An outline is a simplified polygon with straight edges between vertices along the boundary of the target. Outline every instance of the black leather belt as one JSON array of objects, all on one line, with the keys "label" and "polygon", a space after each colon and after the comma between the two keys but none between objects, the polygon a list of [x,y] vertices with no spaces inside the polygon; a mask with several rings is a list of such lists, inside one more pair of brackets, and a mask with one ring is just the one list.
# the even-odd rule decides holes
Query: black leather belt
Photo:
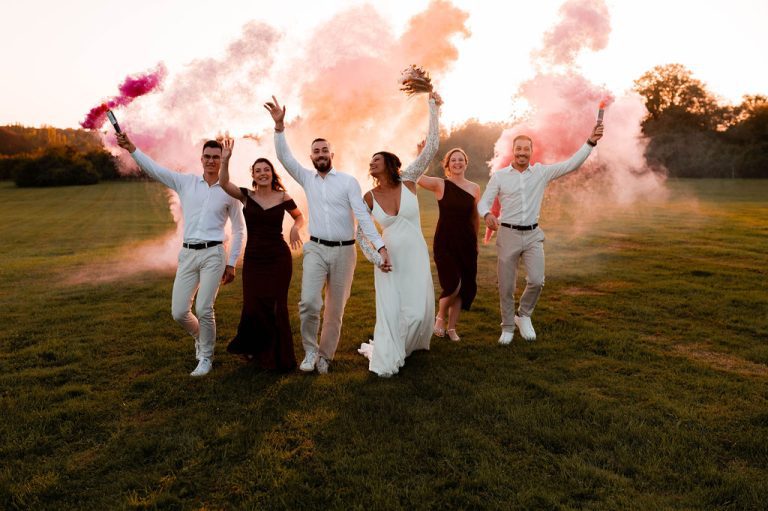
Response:
[{"label": "black leather belt", "polygon": [[204,249],[208,248],[222,244],[222,241],[209,241],[202,243],[183,243],[182,245],[184,248],[196,250]]},{"label": "black leather belt", "polygon": [[318,243],[322,245],[334,247],[354,245],[355,240],[338,241],[330,241],[322,239],[312,236],[310,236],[310,240],[314,242]]},{"label": "black leather belt", "polygon": [[524,231],[528,231],[536,229],[538,227],[538,223],[537,223],[530,225],[525,226],[517,225],[513,225],[506,223],[501,223],[501,226],[509,228],[516,230]]}]

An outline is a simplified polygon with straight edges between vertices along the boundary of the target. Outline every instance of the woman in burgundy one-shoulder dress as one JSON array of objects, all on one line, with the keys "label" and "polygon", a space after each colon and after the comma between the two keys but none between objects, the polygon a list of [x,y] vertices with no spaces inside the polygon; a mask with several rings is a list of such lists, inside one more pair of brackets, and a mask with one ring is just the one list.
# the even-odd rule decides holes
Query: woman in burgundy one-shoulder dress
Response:
[{"label": "woman in burgundy one-shoulder dress", "polygon": [[422,187],[433,192],[438,200],[439,216],[433,243],[434,258],[442,291],[440,296],[438,312],[435,319],[434,334],[440,337],[447,335],[453,341],[460,340],[456,327],[461,309],[469,311],[477,290],[476,281],[478,252],[477,237],[479,222],[477,211],[477,202],[480,196],[480,187],[475,183],[466,179],[465,174],[468,162],[467,154],[460,147],[449,150],[443,160],[443,168],[446,175],[445,179],[426,176],[422,176],[418,183]]}]

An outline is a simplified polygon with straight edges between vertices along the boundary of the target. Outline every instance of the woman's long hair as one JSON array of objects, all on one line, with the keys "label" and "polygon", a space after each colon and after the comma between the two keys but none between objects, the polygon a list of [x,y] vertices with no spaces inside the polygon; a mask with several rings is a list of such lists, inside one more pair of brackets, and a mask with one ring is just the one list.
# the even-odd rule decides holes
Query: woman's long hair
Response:
[{"label": "woman's long hair", "polygon": [[[392,182],[396,184],[401,182],[400,170],[401,166],[401,161],[395,154],[385,151],[381,151],[373,154],[373,156],[380,155],[383,157],[387,174]],[[373,177],[375,184],[380,185],[379,180],[375,177]]]},{"label": "woman's long hair", "polygon": [[[279,177],[271,161],[266,158],[257,158],[251,167],[252,173],[256,164],[261,163],[266,163],[269,167],[272,173],[271,188],[274,191],[286,191],[286,190]],[[252,181],[252,185],[255,189],[257,185],[255,180]]]}]

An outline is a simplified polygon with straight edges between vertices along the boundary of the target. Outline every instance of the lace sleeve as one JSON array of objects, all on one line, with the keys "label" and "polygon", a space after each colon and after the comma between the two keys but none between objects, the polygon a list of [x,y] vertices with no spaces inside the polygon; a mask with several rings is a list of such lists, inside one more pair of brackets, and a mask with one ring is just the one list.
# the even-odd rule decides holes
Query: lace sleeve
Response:
[{"label": "lace sleeve", "polygon": [[411,181],[416,182],[427,169],[429,164],[434,157],[438,149],[439,143],[438,107],[433,99],[429,99],[429,109],[430,113],[428,134],[425,147],[416,159],[401,172],[402,181]]},{"label": "lace sleeve", "polygon": [[[358,224],[356,230],[355,237],[358,244],[366,259],[378,267],[380,267],[382,261],[381,256],[370,241],[366,237],[359,223]],[[366,204],[366,208],[369,214],[371,213]]]}]

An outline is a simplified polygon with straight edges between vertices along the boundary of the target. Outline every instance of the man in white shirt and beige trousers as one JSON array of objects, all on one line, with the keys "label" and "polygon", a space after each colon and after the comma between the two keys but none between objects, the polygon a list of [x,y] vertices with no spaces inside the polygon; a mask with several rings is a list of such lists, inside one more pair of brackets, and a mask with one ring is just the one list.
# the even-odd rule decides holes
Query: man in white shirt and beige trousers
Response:
[{"label": "man in white shirt and beige trousers", "polygon": [[[214,304],[220,284],[227,284],[234,280],[236,263],[241,250],[245,229],[241,203],[228,195],[218,183],[218,176],[221,162],[222,145],[213,139],[204,144],[201,159],[203,174],[184,174],[164,168],[156,163],[136,147],[124,133],[117,133],[118,145],[130,152],[139,167],[151,177],[175,191],[180,199],[184,222],[183,240],[172,295],[172,316],[195,339],[195,349],[198,366],[189,374],[194,377],[204,376],[211,371],[216,337]],[[232,223],[232,234],[231,250],[227,261],[223,244],[227,219]],[[190,311],[196,293],[195,306],[197,317]]]},{"label": "man in white shirt and beige trousers", "polygon": [[[598,122],[586,143],[568,160],[558,163],[546,165],[540,163],[530,166],[530,159],[533,149],[533,141],[525,135],[519,135],[513,141],[513,159],[511,165],[494,172],[478,204],[479,215],[484,218],[487,227],[497,232],[498,265],[497,269],[502,321],[501,326],[502,331],[498,343],[505,345],[511,343],[516,325],[524,339],[531,341],[535,340],[536,334],[531,321],[532,314],[544,285],[544,233],[538,225],[541,205],[547,183],[579,168],[603,134],[603,122]],[[514,294],[516,288],[517,268],[521,258],[526,270],[526,284],[516,315]],[[501,204],[501,221],[490,211],[492,203],[497,196]]]},{"label": "man in white shirt and beige trousers", "polygon": [[[312,141],[310,157],[315,170],[306,169],[292,156],[284,132],[285,109],[274,97],[264,105],[275,122],[275,146],[277,158],[290,174],[304,189],[308,201],[310,242],[304,244],[302,284],[299,308],[302,342],[306,355],[300,366],[301,371],[310,372],[316,369],[319,374],[326,374],[339,342],[344,309],[350,294],[357,256],[355,241],[355,217],[368,238],[382,257],[381,271],[390,272],[391,266],[386,248],[363,202],[360,185],[353,176],[339,172],[332,165],[333,154],[328,140],[319,138]],[[318,333],[325,286],[325,299],[321,335],[318,343]]]}]

